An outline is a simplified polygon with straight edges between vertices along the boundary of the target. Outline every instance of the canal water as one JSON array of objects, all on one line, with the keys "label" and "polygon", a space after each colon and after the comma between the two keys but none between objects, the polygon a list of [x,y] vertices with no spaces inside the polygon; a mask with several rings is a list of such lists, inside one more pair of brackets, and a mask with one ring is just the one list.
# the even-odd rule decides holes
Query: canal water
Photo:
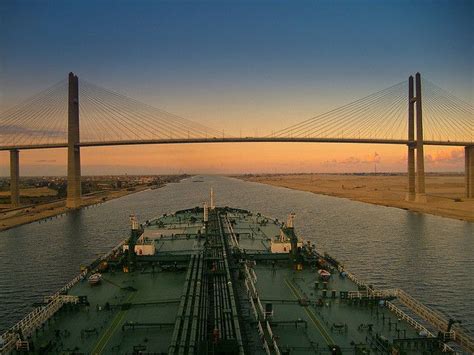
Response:
[{"label": "canal water", "polygon": [[129,235],[129,215],[134,212],[141,221],[180,209],[201,205],[208,197],[210,186],[214,188],[217,205],[244,208],[283,220],[291,211],[296,213],[295,225],[299,235],[316,243],[319,250],[326,251],[344,263],[346,267],[360,278],[381,288],[400,287],[429,306],[462,322],[470,332],[474,332],[474,224],[451,219],[414,213],[400,209],[378,206],[336,198],[217,176],[193,177],[158,189],[137,193],[42,222],[37,222],[0,232],[0,332],[12,325],[32,309],[32,304],[55,291],[80,272],[80,265],[89,263]]}]

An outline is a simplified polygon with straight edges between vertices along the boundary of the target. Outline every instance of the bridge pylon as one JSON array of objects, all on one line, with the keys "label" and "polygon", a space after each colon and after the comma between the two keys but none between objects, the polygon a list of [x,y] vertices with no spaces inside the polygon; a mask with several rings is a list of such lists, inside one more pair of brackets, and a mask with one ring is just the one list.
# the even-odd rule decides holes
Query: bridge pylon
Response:
[{"label": "bridge pylon", "polygon": [[11,202],[11,206],[15,208],[20,206],[20,196],[19,181],[20,177],[19,168],[19,149],[10,149],[10,182]]},{"label": "bridge pylon", "polygon": [[469,198],[474,198],[474,146],[466,146],[465,149],[465,179],[466,197]]},{"label": "bridge pylon", "polygon": [[71,72],[69,76],[68,103],[68,150],[67,183],[67,194],[66,207],[74,209],[81,207],[81,176],[80,153],[80,148],[79,144],[80,140],[79,117],[79,90],[78,77]]},{"label": "bridge pylon", "polygon": [[[416,73],[415,78],[415,85],[413,76],[410,76],[408,82],[408,138],[407,165],[408,189],[405,200],[423,203],[427,202],[425,187],[424,154],[423,122],[422,111],[422,102],[421,79],[420,73]],[[415,112],[416,114],[416,122],[415,119]]]},{"label": "bridge pylon", "polygon": [[407,165],[408,181],[408,191],[406,197],[406,201],[414,201],[415,199],[415,136],[414,113],[414,106],[415,102],[414,93],[414,80],[413,76],[410,76],[408,82],[408,145]]},{"label": "bridge pylon", "polygon": [[415,202],[426,203],[427,199],[425,189],[425,181],[424,158],[423,126],[422,111],[422,102],[421,79],[421,74],[416,72],[415,79],[415,87],[416,91],[415,95],[416,123],[416,187]]}]

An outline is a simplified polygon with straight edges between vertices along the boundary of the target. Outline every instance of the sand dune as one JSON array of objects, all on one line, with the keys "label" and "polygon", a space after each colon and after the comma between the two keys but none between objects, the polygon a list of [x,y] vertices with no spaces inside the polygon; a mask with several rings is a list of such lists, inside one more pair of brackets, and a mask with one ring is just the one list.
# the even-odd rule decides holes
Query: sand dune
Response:
[{"label": "sand dune", "polygon": [[428,196],[428,203],[405,202],[407,186],[407,177],[402,175],[377,176],[367,175],[298,174],[291,174],[289,175],[268,175],[236,176],[244,180],[251,181],[298,190],[309,191],[314,193],[346,198],[369,203],[406,209],[414,211],[474,222],[474,200],[464,198],[464,177],[460,175],[427,175],[426,180],[426,192]]}]

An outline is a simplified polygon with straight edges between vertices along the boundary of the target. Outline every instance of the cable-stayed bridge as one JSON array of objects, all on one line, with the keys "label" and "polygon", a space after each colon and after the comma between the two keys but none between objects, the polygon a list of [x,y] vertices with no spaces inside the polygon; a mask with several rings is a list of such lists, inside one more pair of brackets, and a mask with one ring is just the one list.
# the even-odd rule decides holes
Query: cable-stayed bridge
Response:
[{"label": "cable-stayed bridge", "polygon": [[423,145],[465,146],[466,188],[466,197],[474,198],[474,153],[473,130],[473,106],[417,74],[404,81],[327,112],[259,137],[241,137],[226,135],[221,131],[156,108],[84,80],[79,83],[79,78],[70,72],[68,79],[59,82],[0,115],[0,150],[10,150],[12,205],[19,205],[19,150],[49,148],[68,148],[68,207],[75,208],[81,205],[80,170],[80,147],[146,144],[240,143],[247,142],[315,142],[379,144],[399,144],[408,146],[408,188],[407,199],[425,202],[424,165]]},{"label": "cable-stayed bridge", "polygon": [[[330,111],[260,137],[248,137],[224,136],[221,130],[214,129],[155,108],[120,94],[81,80],[79,87],[80,146],[159,143],[164,142],[194,143],[208,140],[212,142],[217,140],[234,142],[241,141],[321,141],[402,144],[407,144],[408,136],[407,104],[408,90],[408,80]],[[24,149],[66,147],[68,140],[68,81],[64,80],[5,112],[0,115],[0,149],[9,151],[12,147]],[[463,146],[471,144],[473,140],[472,121],[472,106],[453,96],[427,80],[423,80],[423,119],[425,144],[438,145],[454,145]]]}]

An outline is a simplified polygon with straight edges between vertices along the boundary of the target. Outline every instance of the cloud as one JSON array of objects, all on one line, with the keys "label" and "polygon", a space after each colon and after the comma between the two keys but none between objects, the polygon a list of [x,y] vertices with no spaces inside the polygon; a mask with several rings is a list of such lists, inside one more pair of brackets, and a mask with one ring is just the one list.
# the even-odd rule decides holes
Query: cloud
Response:
[{"label": "cloud", "polygon": [[456,165],[460,164],[464,162],[464,149],[453,149],[451,150],[443,150],[439,151],[434,154],[429,154],[425,156],[425,159],[428,164],[437,165]]},{"label": "cloud", "polygon": [[382,159],[381,158],[380,153],[379,155],[376,151],[373,155],[369,155],[361,158],[353,156],[348,157],[341,160],[334,159],[330,160],[327,160],[322,163],[322,165],[365,165],[369,164],[380,163]]},{"label": "cloud", "polygon": [[357,164],[361,163],[361,159],[360,159],[356,157],[353,156],[346,158],[336,163],[343,164]]}]

